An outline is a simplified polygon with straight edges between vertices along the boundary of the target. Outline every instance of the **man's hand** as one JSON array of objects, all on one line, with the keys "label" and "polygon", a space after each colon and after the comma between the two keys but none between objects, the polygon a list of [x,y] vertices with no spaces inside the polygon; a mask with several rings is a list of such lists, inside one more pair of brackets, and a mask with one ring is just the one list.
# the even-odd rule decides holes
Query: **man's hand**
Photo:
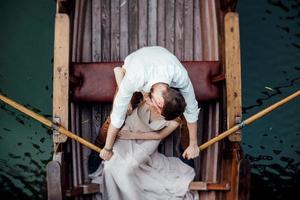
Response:
[{"label": "man's hand", "polygon": [[199,157],[199,153],[200,151],[198,145],[194,144],[195,145],[189,145],[182,155],[184,157],[182,158],[188,159],[192,159],[197,157],[198,155]]},{"label": "man's hand", "polygon": [[198,156],[199,156],[199,150],[200,152],[197,142],[197,122],[195,122],[191,123],[187,122],[187,126],[189,131],[189,145],[186,149],[183,154],[182,153],[183,158],[188,159],[192,159]]},{"label": "man's hand", "polygon": [[111,151],[109,151],[104,148],[100,151],[100,156],[102,159],[107,161],[110,160],[110,159],[113,155],[112,149]]},{"label": "man's hand", "polygon": [[113,147],[116,136],[119,130],[119,129],[113,126],[112,123],[110,123],[108,128],[106,140],[104,148],[100,151],[100,157],[104,160],[108,160],[112,157],[113,153],[112,149]]}]

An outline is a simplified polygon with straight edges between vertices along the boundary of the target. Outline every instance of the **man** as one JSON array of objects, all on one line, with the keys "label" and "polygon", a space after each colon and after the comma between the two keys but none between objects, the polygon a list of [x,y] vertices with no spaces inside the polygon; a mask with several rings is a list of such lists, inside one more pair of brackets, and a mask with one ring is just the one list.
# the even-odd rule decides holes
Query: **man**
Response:
[{"label": "man", "polygon": [[196,101],[193,87],[186,70],[175,56],[166,49],[158,46],[151,47],[144,47],[132,53],[125,58],[123,68],[125,75],[121,83],[114,100],[111,116],[111,122],[108,128],[106,141],[104,147],[100,153],[100,157],[105,160],[109,160],[113,154],[112,148],[117,134],[124,122],[133,92],[142,91],[146,93],[150,93],[151,99],[157,110],[166,120],[173,114],[168,111],[168,104],[171,100],[167,98],[166,99],[169,87],[178,88],[183,96],[187,105],[184,114],[189,132],[189,145],[185,150],[183,154],[184,158],[189,159],[196,158],[199,154],[199,150],[197,140],[197,123],[199,111],[197,101]]}]

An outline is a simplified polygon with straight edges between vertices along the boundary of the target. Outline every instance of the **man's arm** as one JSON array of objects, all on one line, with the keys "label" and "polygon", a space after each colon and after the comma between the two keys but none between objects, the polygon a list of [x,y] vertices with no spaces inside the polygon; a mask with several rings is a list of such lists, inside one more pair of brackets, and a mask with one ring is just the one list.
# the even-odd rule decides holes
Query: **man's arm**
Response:
[{"label": "man's arm", "polygon": [[186,76],[182,78],[182,82],[185,83],[183,88],[179,90],[182,94],[185,100],[187,105],[185,110],[184,115],[187,121],[187,125],[189,132],[189,145],[183,154],[183,157],[187,159],[191,159],[196,157],[199,155],[199,151],[197,139],[197,123],[199,111],[198,106],[198,102],[197,102],[192,84],[186,72]]},{"label": "man's arm", "polygon": [[100,157],[105,160],[109,160],[111,158],[112,154],[112,148],[117,134],[124,121],[128,106],[129,103],[133,93],[132,85],[130,81],[128,79],[124,78],[125,72],[123,68],[117,67],[114,70],[116,80],[118,87],[116,95],[114,100],[113,109],[111,116],[111,122],[108,129],[107,134],[106,142],[104,147],[101,151],[100,153]]}]

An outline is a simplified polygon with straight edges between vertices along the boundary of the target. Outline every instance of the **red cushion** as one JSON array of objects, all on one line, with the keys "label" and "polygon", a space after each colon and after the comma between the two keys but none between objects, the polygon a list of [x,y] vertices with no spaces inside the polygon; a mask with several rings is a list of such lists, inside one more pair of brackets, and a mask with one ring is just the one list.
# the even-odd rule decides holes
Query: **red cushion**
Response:
[{"label": "red cushion", "polygon": [[[72,98],[74,101],[95,102],[111,102],[114,96],[116,84],[113,72],[113,68],[117,66],[122,66],[123,62],[103,62],[99,63],[73,63],[71,70],[71,75],[75,77],[78,81],[72,88]],[[196,97],[198,101],[206,101],[215,100],[219,98],[220,94],[220,89],[218,84],[211,82],[212,77],[220,74],[221,67],[220,62],[216,61],[187,61],[182,63],[186,68],[191,80],[194,87]]]}]

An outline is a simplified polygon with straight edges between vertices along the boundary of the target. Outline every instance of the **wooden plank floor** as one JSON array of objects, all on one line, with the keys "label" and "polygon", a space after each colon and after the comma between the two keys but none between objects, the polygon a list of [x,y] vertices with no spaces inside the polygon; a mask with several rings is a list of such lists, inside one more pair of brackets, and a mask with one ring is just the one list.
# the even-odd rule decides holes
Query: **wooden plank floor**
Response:
[{"label": "wooden plank floor", "polygon": [[[135,50],[144,46],[158,45],[163,46],[173,53],[182,61],[194,60],[197,61],[208,61],[219,60],[219,51],[218,40],[216,0],[110,0],[76,0],[72,21],[72,62],[90,62],[113,61],[123,61],[126,56]],[[93,141],[98,133],[100,127],[110,112],[111,104],[92,105],[88,104],[78,104],[72,103],[71,112],[74,116],[71,124],[72,130],[78,133],[83,137]],[[213,137],[219,132],[220,123],[220,111],[221,107],[220,102],[213,102],[201,104],[202,108],[198,124],[199,128],[198,135],[199,144]],[[196,179],[203,181],[210,181],[214,182],[218,181],[218,176],[219,146],[215,145],[201,153],[201,157],[195,160]],[[87,157],[90,151],[76,144],[72,144],[73,154],[73,174],[72,185],[75,186],[88,182],[87,171]],[[176,135],[171,136],[164,142],[165,146],[161,148],[164,153],[169,156],[178,155],[178,147],[179,143],[177,139],[180,133],[177,131]],[[215,191],[200,193],[200,199],[217,199]]]}]

